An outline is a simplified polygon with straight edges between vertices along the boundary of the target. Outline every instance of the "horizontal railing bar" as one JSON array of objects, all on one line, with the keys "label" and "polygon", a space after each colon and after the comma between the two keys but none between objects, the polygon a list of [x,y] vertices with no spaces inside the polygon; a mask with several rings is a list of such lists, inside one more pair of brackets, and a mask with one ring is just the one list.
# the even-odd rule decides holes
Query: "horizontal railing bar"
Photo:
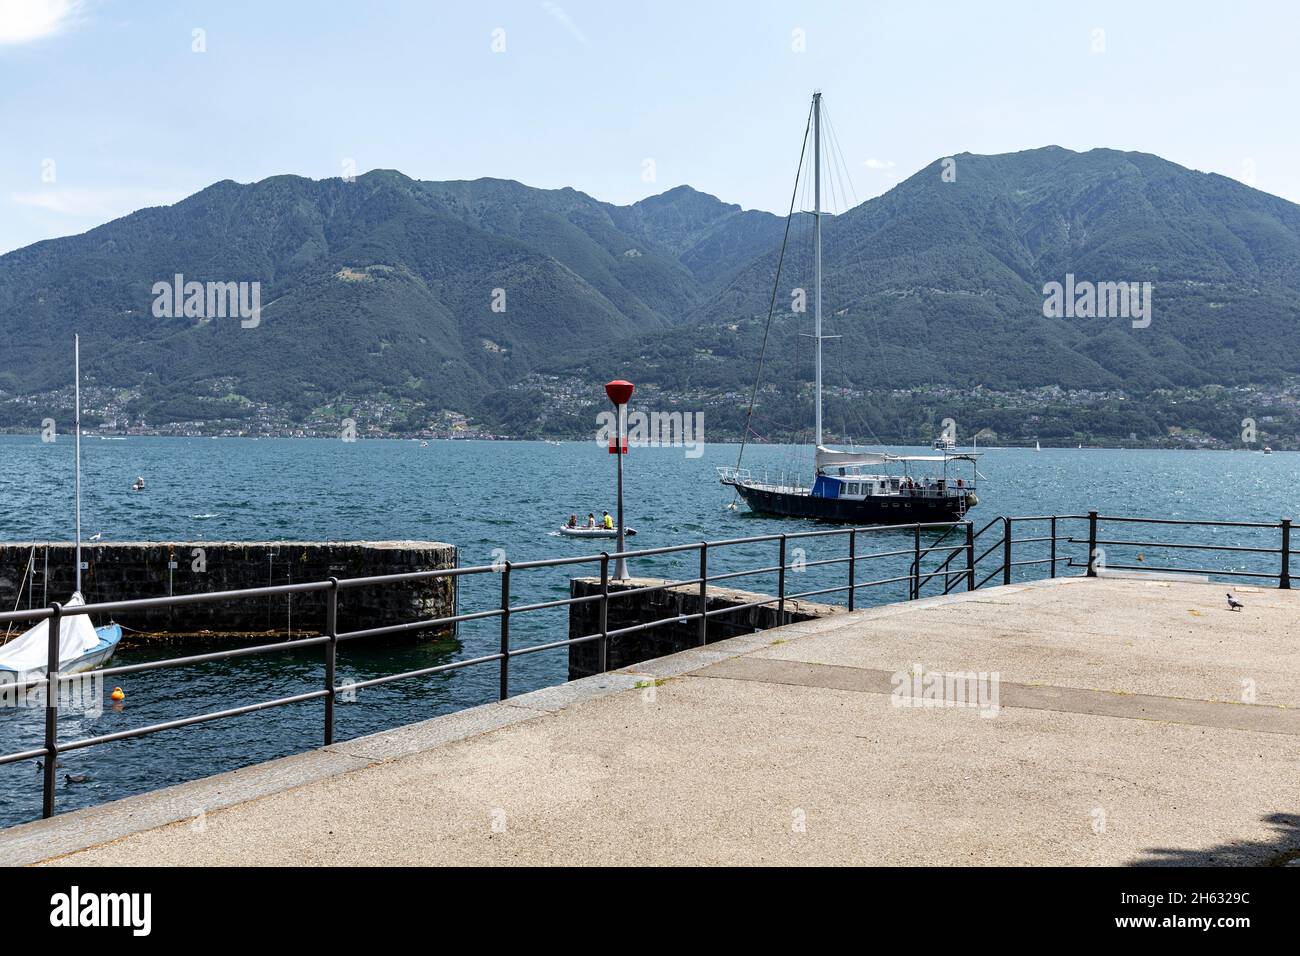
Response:
[{"label": "horizontal railing bar", "polygon": [[669,590],[679,587],[688,586],[699,583],[700,579],[696,578],[664,580],[663,584],[640,586],[633,588],[621,588],[616,590],[611,587],[609,591],[609,597],[611,601],[617,598],[623,598],[636,595]]},{"label": "horizontal railing bar", "polygon": [[[780,599],[774,596],[763,600],[749,602],[741,604],[706,611],[704,615],[706,618],[766,605],[771,604],[778,603]],[[787,595],[787,600],[793,599],[794,595]]]},{"label": "horizontal railing bar", "polygon": [[[832,536],[843,536],[855,532],[863,533],[878,532],[905,532],[917,528],[924,530],[948,528],[965,522],[949,522],[910,523],[902,525],[873,525],[819,530],[766,535],[747,538],[726,539],[708,542],[710,547],[755,543],[780,540],[783,536],[788,540]],[[637,556],[636,552],[627,552],[622,556],[632,558]],[[610,554],[611,559],[620,555]]]},{"label": "horizontal railing bar", "polygon": [[600,640],[602,635],[598,633],[576,638],[570,638],[537,645],[529,645],[511,650],[508,656],[512,658],[545,651],[567,647]]},{"label": "horizontal railing bar", "polygon": [[[64,615],[107,614],[204,603],[214,603],[327,590],[335,586],[333,581],[325,580],[236,590],[175,595],[82,605],[63,609]],[[437,569],[396,574],[337,579],[337,587],[342,590],[480,574],[500,573],[502,569],[495,564],[469,567]],[[904,532],[910,529],[951,529],[970,522],[929,522],[904,525],[872,525],[788,533],[783,536],[788,540],[876,532]],[[512,568],[524,569],[557,567],[602,561],[602,555],[584,555],[562,558],[543,559],[512,563]],[[641,558],[700,550],[700,543],[635,550],[608,555],[614,558]],[[0,612],[0,623],[44,620],[52,614],[48,607]],[[1180,522],[1175,520],[1127,518],[1108,516],[1103,520],[1144,521],[1155,523],[1193,524],[1244,527],[1277,527],[1269,524],[1232,522]],[[781,533],[706,542],[712,547],[768,542],[781,539]],[[1019,521],[1046,520],[1046,516],[1025,516],[1012,519]],[[976,538],[996,522],[992,522],[975,534]],[[1058,516],[1063,520],[1082,518],[1082,516]],[[873,555],[863,555],[862,559],[887,555],[880,553]]]},{"label": "horizontal railing bar", "polygon": [[785,595],[787,601],[833,593],[836,593],[849,590],[849,585],[842,585],[838,586]]},{"label": "horizontal railing bar", "polygon": [[[816,567],[843,564],[847,564],[850,559],[846,556],[831,558],[813,561],[804,561],[798,566],[805,569]],[[792,570],[796,567],[794,563],[786,565],[786,570]],[[711,576],[710,581],[715,579]],[[777,570],[781,570],[778,566]]]},{"label": "horizontal railing bar", "polygon": [[584,563],[599,563],[602,559],[601,554],[569,557],[557,559],[537,559],[515,562],[510,562],[512,571],[543,567],[565,566]]},{"label": "horizontal railing bar", "polygon": [[44,747],[36,749],[0,756],[0,766],[25,760],[47,756],[47,752]]},{"label": "horizontal railing bar", "polygon": [[[1107,562],[1101,567],[1102,572],[1109,569],[1193,574],[1263,578],[1277,579],[1281,576],[1276,572],[1263,572],[1233,571],[1214,569],[1173,567],[1149,565],[1123,565]],[[1071,567],[1087,567],[1087,563],[1077,564],[1071,560]]]},{"label": "horizontal railing bar", "polygon": [[447,617],[423,620],[341,633],[336,636],[337,641],[353,640],[368,637],[440,628],[450,624],[474,620],[502,617],[502,610],[498,608],[489,610],[469,613]]},{"label": "horizontal railing bar", "polygon": [[[268,644],[260,644],[176,658],[98,669],[90,672],[98,676],[106,677],[188,665],[255,655],[263,653],[272,653],[318,646],[329,642],[328,634]],[[66,675],[60,674],[60,683],[81,678],[82,674]]]},{"label": "horizontal railing bar", "polygon": [[338,685],[334,689],[335,696],[343,692],[363,689],[399,680],[453,671],[484,663],[488,663],[501,660],[503,656],[499,651],[492,654],[474,658],[455,661],[407,672]]},{"label": "horizontal railing bar", "polygon": [[322,698],[329,695],[329,691],[322,689],[305,693],[242,706],[218,712],[212,712],[122,731],[60,743],[58,749],[60,753],[116,741],[134,738],[205,722],[237,716],[261,710]]},{"label": "horizontal railing bar", "polygon": [[0,699],[4,695],[27,691],[36,688],[48,686],[49,680],[45,674],[19,680],[0,683]]},{"label": "horizontal railing bar", "polygon": [[1181,525],[1211,527],[1231,527],[1279,529],[1279,522],[1243,522],[1187,519],[1175,519],[1098,515],[1096,520],[1130,523],[1144,523],[1168,525]]},{"label": "horizontal railing bar", "polygon": [[650,622],[646,622],[617,629],[611,629],[606,632],[607,637],[618,637],[647,630],[667,624],[684,623],[697,620],[702,616],[698,611],[690,614],[661,618]]},{"label": "horizontal railing bar", "polygon": [[602,600],[603,594],[595,594],[524,605],[510,606],[509,610],[512,614],[538,610],[596,602]]},{"label": "horizontal railing bar", "polygon": [[[1021,560],[1011,562],[1010,566],[1014,567],[1030,565],[1047,564],[1068,562],[1070,558],[1062,556],[1054,559],[1050,557],[1046,558]],[[959,573],[965,574],[964,570]]]},{"label": "horizontal railing bar", "polygon": [[[387,584],[446,578],[453,578],[477,574],[500,574],[501,565],[479,565],[477,566],[448,568],[383,575],[338,579],[340,589],[350,589],[360,587],[371,587]],[[326,581],[323,587],[331,587],[330,582]]]},{"label": "horizontal railing bar", "polygon": [[896,556],[905,555],[911,556],[915,553],[913,548],[906,548],[893,551],[879,552],[874,552],[854,557],[856,561],[861,561],[873,558]]},{"label": "horizontal railing bar", "polygon": [[[1269,548],[1191,543],[1158,542],[1142,541],[1112,540],[1098,539],[1095,544],[1102,545],[1143,547],[1154,549],[1164,548],[1257,553],[1281,555],[1278,547]],[[1069,539],[1073,543],[1086,543],[1086,542]]]},{"label": "horizontal railing bar", "polygon": [[861,588],[912,580],[911,574],[901,576],[860,583],[855,583],[854,590]]}]

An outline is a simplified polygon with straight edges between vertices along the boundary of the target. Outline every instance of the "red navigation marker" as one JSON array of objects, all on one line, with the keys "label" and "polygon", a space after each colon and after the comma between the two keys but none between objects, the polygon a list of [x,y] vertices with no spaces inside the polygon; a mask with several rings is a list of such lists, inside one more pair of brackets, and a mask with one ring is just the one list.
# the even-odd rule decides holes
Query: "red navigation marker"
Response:
[{"label": "red navigation marker", "polygon": [[607,395],[613,404],[618,405],[626,405],[629,401],[634,391],[634,387],[633,383],[623,380],[614,380],[607,383],[605,387]]},{"label": "red navigation marker", "polygon": [[[624,406],[629,402],[634,390],[633,383],[623,380],[613,380],[604,385],[608,397],[615,406]],[[625,435],[620,443],[612,436],[609,442],[608,449],[609,454],[619,454],[621,445],[621,454],[627,455],[628,451],[628,443]],[[620,429],[623,424],[620,418]]]}]

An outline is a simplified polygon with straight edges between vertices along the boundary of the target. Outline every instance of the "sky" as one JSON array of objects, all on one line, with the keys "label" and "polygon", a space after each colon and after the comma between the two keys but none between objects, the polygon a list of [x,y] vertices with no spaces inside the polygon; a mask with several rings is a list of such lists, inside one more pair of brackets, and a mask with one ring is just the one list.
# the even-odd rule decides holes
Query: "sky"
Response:
[{"label": "sky", "polygon": [[506,178],[545,188],[571,187],[621,205],[685,184],[747,207],[785,212],[811,93],[820,88],[852,185],[847,205],[878,195],[937,158],[963,152],[1002,153],[1054,144],[1077,150],[1102,147],[1148,152],[1300,202],[1300,5],[1290,0],[1071,2],[880,2],[776,2],[713,0],[639,2],[331,0],[0,0],[0,253],[95,226],[145,206],[172,203],[224,178],[246,183],[285,173],[321,178],[388,167],[420,179]]}]

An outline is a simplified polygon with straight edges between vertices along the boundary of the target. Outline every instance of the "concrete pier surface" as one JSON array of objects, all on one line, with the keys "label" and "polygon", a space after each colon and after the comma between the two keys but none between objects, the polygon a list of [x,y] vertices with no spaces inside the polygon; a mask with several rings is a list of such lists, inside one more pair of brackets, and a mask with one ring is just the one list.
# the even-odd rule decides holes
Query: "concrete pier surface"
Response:
[{"label": "concrete pier surface", "polygon": [[[1075,577],[898,604],[752,634],[280,761],[0,832],[0,862],[109,865],[608,864],[1284,864],[1300,856],[1300,594],[1252,587],[1230,588],[1246,607],[1230,612],[1220,583]],[[974,672],[976,706],[907,706],[915,672]]]}]

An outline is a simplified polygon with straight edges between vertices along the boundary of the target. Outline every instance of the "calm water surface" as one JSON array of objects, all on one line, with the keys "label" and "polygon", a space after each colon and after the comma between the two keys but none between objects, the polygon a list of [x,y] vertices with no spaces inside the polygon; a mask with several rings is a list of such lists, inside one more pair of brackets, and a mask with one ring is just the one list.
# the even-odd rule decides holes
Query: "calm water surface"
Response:
[{"label": "calm water surface", "polygon": [[[613,509],[614,459],[595,443],[447,442],[209,439],[133,438],[123,441],[86,440],[83,445],[83,534],[102,532],[105,540],[231,540],[427,539],[455,544],[461,565],[491,564],[500,548],[511,561],[592,553],[598,546],[561,537],[554,531],[568,514]],[[1066,449],[990,449],[981,460],[980,506],[971,514],[977,525],[1001,514],[1077,514],[1092,508],[1111,514],[1269,521],[1296,513],[1297,454]],[[65,754],[63,771],[90,775],[90,783],[60,786],[58,808],[68,810],[308,749],[321,744],[322,704],[310,702]],[[628,523],[638,529],[637,548],[807,529],[816,525],[750,516],[716,480],[715,467],[735,463],[736,446],[720,445],[693,459],[674,449],[633,449],[625,477]],[[324,676],[319,648],[124,676],[126,704],[97,716],[61,718],[61,740],[93,735],[320,688]],[[72,534],[72,442],[41,443],[36,437],[0,436],[0,541],[69,540]],[[366,689],[337,708],[337,739],[345,739],[496,699],[495,664]],[[361,679],[493,652],[500,634],[495,620],[462,624],[457,643],[340,647],[339,681]],[[0,827],[35,818],[40,812],[40,780],[32,762],[0,767]],[[1260,555],[1238,560],[1145,548],[1112,551],[1111,563],[1127,563],[1140,549],[1146,562],[1275,571],[1275,559]],[[513,694],[565,680],[568,654],[561,649],[518,658],[510,664]],[[1110,536],[1276,546],[1276,534],[1210,529],[1191,531],[1129,528]],[[522,571],[511,578],[515,604],[565,597],[573,569]],[[10,708],[0,711],[0,753],[41,746],[41,712]],[[566,637],[567,613],[559,609],[516,616],[511,623],[516,647]],[[710,555],[710,568],[718,572],[775,563],[775,545],[722,548]],[[751,446],[744,464],[773,475],[807,461],[807,450],[781,446]],[[123,664],[226,646],[131,643],[128,634],[114,661]],[[464,581],[460,595],[461,612],[497,606],[499,578],[484,576]],[[636,560],[631,573],[670,577],[696,574],[695,555]],[[791,580],[790,591],[842,584],[843,567],[812,569]],[[864,563],[859,581],[904,574],[906,557]],[[845,553],[841,539],[804,542],[808,562]],[[912,533],[889,531],[858,551],[909,548]],[[905,583],[863,591],[862,604],[905,598]],[[1046,556],[1045,543],[1019,547],[1016,560]],[[774,580],[756,576],[733,585],[773,591]],[[288,564],[268,572],[274,583],[288,582]],[[145,494],[129,492],[136,474],[148,479]],[[1020,569],[1025,577],[1046,573],[1043,566]],[[1082,558],[1082,548],[1061,544],[1061,550]],[[90,589],[88,601],[113,599]]]}]

